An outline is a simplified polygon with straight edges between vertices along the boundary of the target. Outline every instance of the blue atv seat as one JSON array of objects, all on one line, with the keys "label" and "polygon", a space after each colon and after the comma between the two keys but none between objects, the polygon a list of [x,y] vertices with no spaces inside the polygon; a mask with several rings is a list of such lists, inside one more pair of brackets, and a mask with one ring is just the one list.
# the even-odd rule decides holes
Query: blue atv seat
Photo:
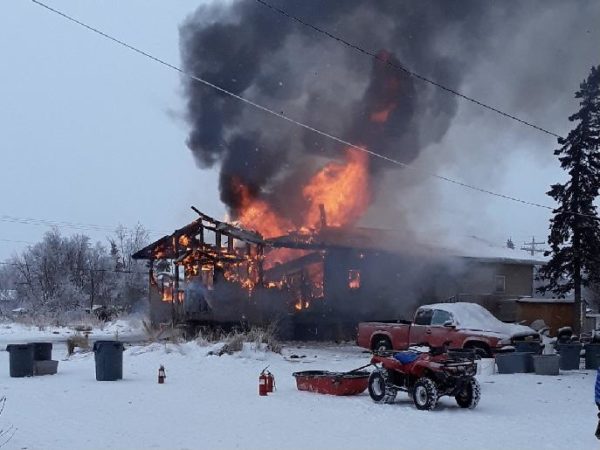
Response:
[{"label": "blue atv seat", "polygon": [[398,352],[394,354],[394,358],[402,364],[407,364],[411,363],[417,359],[419,355],[419,353],[411,351],[401,351],[403,352]]}]

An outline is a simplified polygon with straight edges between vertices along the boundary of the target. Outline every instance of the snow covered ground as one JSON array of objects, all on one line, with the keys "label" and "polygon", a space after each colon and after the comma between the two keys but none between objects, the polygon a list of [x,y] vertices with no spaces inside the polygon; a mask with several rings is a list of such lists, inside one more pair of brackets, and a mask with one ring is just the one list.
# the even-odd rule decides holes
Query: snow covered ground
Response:
[{"label": "snow covered ground", "polygon": [[[324,369],[338,371],[354,369],[368,362],[370,356],[352,345],[287,345],[281,355],[247,349],[233,356],[206,356],[210,349],[192,342],[180,345],[153,344],[127,347],[124,356],[124,380],[115,382],[95,382],[93,354],[77,354],[65,361],[66,347],[61,342],[54,345],[54,358],[60,360],[58,375],[20,379],[8,377],[8,353],[0,351],[0,382],[8,403],[0,419],[0,429],[13,425],[17,430],[5,449],[99,449],[300,448],[550,449],[597,449],[599,444],[593,434],[597,423],[593,392],[595,373],[587,371],[562,372],[557,378],[531,375],[487,375],[479,377],[483,390],[481,402],[475,410],[460,410],[452,399],[444,398],[436,411],[417,411],[406,395],[401,393],[394,405],[373,404],[367,393],[352,397],[336,397],[296,391],[293,371]],[[267,364],[276,377],[277,392],[267,397],[258,397],[258,374]],[[156,384],[159,364],[164,364],[167,372],[166,385]],[[28,338],[23,331],[13,337]],[[292,354],[306,357],[290,360]]]}]

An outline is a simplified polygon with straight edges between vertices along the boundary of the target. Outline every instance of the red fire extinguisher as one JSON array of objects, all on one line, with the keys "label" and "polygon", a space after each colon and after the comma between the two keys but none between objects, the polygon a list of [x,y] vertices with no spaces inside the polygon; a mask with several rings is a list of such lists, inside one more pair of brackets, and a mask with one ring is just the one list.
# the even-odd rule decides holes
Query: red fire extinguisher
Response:
[{"label": "red fire extinguisher", "polygon": [[162,364],[159,368],[158,373],[158,383],[160,384],[164,384],[166,377],[165,370],[163,365]]},{"label": "red fire extinguisher", "polygon": [[275,380],[273,374],[268,371],[265,371],[267,387],[267,392],[271,393],[274,391],[275,387]]},{"label": "red fire extinguisher", "polygon": [[259,377],[259,395],[265,396],[269,393],[273,392],[275,388],[275,380],[273,374],[267,370],[268,366],[262,371]]},{"label": "red fire extinguisher", "polygon": [[267,384],[267,375],[266,375],[264,370],[260,373],[259,380],[259,396],[267,396],[268,391]]}]

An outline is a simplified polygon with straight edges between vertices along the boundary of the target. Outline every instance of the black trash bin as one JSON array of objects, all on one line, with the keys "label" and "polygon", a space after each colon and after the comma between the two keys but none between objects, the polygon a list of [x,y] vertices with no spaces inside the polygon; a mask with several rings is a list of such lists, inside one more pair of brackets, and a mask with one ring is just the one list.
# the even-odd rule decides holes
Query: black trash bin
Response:
[{"label": "black trash bin", "polygon": [[10,377],[26,377],[33,376],[33,367],[34,359],[33,346],[30,344],[11,344],[6,347],[7,352],[9,352],[9,369]]},{"label": "black trash bin", "polygon": [[585,368],[588,370],[596,370],[600,365],[600,344],[597,343],[593,344],[594,343],[585,345]]},{"label": "black trash bin", "polygon": [[498,369],[498,373],[502,374],[525,373],[529,373],[534,371],[533,364],[533,358],[532,360],[533,353],[529,352],[510,352],[504,353],[496,354],[495,359]]},{"label": "black trash bin", "polygon": [[115,381],[123,378],[123,353],[124,347],[122,342],[116,341],[96,341],[93,347],[95,358],[96,380],[99,381]]},{"label": "black trash bin", "polygon": [[556,345],[556,349],[560,356],[559,366],[561,370],[578,370],[580,367],[580,355],[582,347],[580,343],[565,343]]},{"label": "black trash bin", "polygon": [[540,354],[542,350],[542,347],[539,341],[516,341],[514,344],[516,352],[526,352],[536,354]]},{"label": "black trash bin", "polygon": [[52,343],[44,342],[38,342],[30,344],[33,346],[33,355],[34,361],[47,361],[52,360],[52,347],[53,347]]}]

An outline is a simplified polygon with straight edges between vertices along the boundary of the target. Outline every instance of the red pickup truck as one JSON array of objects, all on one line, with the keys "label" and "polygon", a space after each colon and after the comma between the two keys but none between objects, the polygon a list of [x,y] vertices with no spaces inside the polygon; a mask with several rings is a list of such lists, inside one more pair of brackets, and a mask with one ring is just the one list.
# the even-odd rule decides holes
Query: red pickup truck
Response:
[{"label": "red pickup truck", "polygon": [[416,311],[414,322],[400,321],[363,322],[358,325],[357,344],[362,347],[372,350],[405,350],[411,345],[427,344],[434,347],[440,347],[449,341],[452,348],[473,348],[480,357],[491,357],[495,351],[507,346],[514,344],[516,340],[540,340],[539,334],[529,327],[501,322],[486,309],[478,304],[457,302],[426,305],[422,306]]}]

